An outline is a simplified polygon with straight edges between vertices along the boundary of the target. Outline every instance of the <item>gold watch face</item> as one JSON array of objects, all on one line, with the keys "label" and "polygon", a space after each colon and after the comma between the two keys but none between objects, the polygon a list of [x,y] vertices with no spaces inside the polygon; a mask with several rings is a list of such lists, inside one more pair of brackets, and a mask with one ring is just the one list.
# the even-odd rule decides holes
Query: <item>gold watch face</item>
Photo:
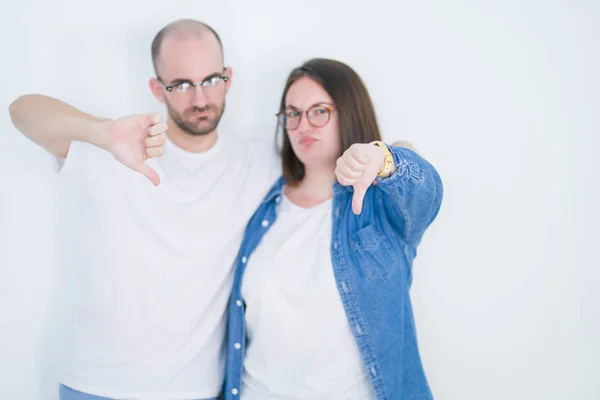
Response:
[{"label": "gold watch face", "polygon": [[392,165],[394,161],[393,156],[389,149],[385,144],[384,155],[384,164],[383,168],[382,173],[383,176],[387,177],[391,175],[390,170]]}]

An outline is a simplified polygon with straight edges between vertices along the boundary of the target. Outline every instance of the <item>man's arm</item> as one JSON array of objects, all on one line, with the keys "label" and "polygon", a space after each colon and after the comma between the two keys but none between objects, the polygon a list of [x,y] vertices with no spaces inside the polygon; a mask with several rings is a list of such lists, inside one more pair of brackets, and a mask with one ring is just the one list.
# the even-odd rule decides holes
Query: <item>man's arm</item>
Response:
[{"label": "man's arm", "polygon": [[24,95],[15,100],[10,106],[9,110],[14,126],[27,137],[54,155],[63,158],[67,156],[71,140],[87,142],[107,150],[109,146],[106,130],[101,128],[106,120],[85,113],[57,99],[41,95]]},{"label": "man's arm", "polygon": [[59,100],[41,95],[25,95],[20,97],[10,105],[9,110],[14,126],[27,137],[56,156],[66,159],[71,141],[77,141],[86,142],[99,147],[108,151],[119,161],[129,168],[143,174],[155,184],[159,184],[158,174],[145,163],[146,159],[159,156],[163,154],[166,138],[164,134],[167,128],[165,123],[160,122],[161,117],[160,113],[131,115],[116,120],[104,119],[87,114]]}]

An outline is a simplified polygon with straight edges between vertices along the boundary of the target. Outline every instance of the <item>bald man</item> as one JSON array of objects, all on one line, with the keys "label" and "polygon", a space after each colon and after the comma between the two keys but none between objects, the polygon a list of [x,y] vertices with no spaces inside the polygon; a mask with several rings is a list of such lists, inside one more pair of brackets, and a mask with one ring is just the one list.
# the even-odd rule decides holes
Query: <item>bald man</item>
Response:
[{"label": "bald man", "polygon": [[221,392],[224,370],[225,312],[232,282],[232,267],[246,224],[270,186],[280,173],[279,160],[270,142],[264,145],[228,133],[218,134],[218,125],[224,111],[226,95],[232,83],[232,70],[224,65],[221,41],[215,31],[199,21],[179,20],[168,25],[156,35],[151,48],[156,77],[148,82],[153,95],[169,111],[166,125],[159,115],[135,115],[113,120],[91,116],[55,99],[39,95],[23,95],[9,107],[13,123],[26,136],[56,156],[58,172],[73,181],[88,197],[85,221],[83,276],[63,370],[60,376],[60,396],[62,400],[105,399],[182,400],[215,399]]}]

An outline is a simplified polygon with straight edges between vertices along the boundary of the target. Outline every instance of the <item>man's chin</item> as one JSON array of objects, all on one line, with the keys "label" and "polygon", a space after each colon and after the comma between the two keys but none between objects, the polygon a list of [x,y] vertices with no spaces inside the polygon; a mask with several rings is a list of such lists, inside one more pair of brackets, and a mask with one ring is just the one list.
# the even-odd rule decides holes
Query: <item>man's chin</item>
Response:
[{"label": "man's chin", "polygon": [[214,131],[216,127],[208,121],[204,122],[205,123],[186,124],[184,131],[191,135],[198,136],[203,136],[209,134]]},{"label": "man's chin", "polygon": [[213,132],[215,130],[186,130],[185,132],[193,136],[205,136]]}]

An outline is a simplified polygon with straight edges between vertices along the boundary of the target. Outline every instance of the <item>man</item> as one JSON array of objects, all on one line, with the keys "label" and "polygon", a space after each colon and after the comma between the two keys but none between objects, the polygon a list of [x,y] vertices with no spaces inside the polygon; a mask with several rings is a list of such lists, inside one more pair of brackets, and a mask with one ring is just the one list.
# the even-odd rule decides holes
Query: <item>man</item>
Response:
[{"label": "man", "polygon": [[265,193],[280,172],[279,160],[271,145],[261,146],[247,139],[218,134],[218,126],[225,107],[225,97],[232,82],[232,70],[224,65],[220,38],[210,27],[197,21],[179,20],[168,25],[157,34],[151,46],[156,76],[149,82],[152,93],[168,110],[168,124],[160,122],[160,115],[136,115],[114,120],[95,118],[53,98],[36,95],[22,96],[10,106],[13,123],[22,133],[60,159],[60,174],[70,178],[89,196],[83,269],[86,277],[73,322],[68,354],[61,377],[61,399],[151,399],[170,400],[215,399],[222,388],[224,363],[225,312],[232,281],[232,267],[246,224]]}]

